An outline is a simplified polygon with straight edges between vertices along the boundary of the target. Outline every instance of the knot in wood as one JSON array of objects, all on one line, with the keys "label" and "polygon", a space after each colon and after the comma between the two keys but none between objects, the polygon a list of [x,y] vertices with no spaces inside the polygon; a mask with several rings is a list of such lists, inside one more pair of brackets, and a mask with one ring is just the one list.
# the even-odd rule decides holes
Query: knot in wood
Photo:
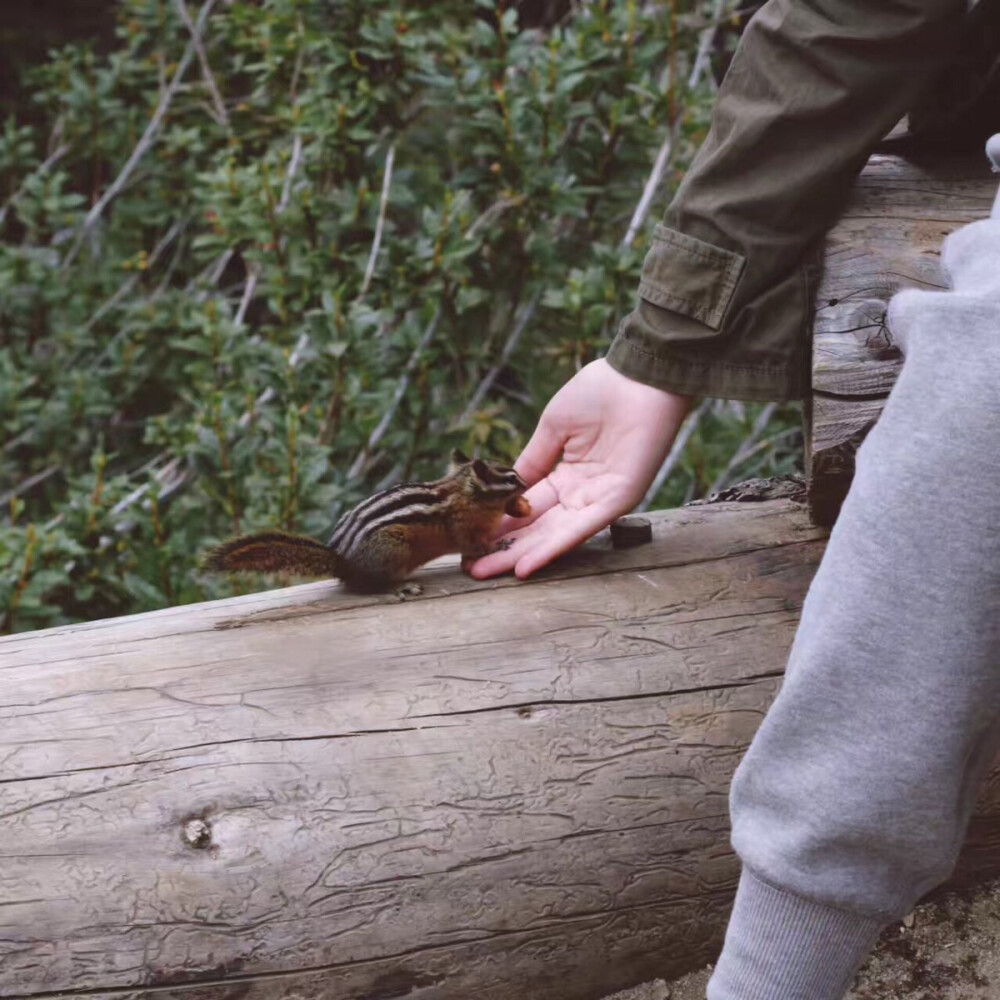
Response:
[{"label": "knot in wood", "polygon": [[182,833],[182,838],[187,845],[196,849],[205,849],[211,844],[211,828],[207,820],[196,818],[185,822]]}]

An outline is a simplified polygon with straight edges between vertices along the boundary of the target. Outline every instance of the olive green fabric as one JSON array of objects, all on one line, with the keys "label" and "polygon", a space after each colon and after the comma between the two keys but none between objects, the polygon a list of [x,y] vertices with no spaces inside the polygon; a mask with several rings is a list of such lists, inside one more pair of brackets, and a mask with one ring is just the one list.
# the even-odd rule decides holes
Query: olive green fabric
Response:
[{"label": "olive green fabric", "polygon": [[740,399],[779,400],[804,397],[809,387],[809,333],[821,238],[843,207],[852,183],[873,147],[906,112],[930,78],[952,54],[965,9],[964,0],[769,0],[749,23],[718,97],[710,132],[656,232],[644,264],[637,308],[624,319],[607,357],[612,366],[631,378],[679,393]]}]

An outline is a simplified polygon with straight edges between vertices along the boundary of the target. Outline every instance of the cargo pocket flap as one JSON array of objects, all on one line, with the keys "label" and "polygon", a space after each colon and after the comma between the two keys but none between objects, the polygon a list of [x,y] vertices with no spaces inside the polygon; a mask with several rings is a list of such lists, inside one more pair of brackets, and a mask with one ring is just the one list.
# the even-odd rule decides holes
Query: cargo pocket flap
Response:
[{"label": "cargo pocket flap", "polygon": [[654,242],[645,259],[639,287],[640,296],[655,305],[675,311],[705,324],[714,330],[719,329],[745,264],[745,258],[738,253],[717,247],[662,225],[657,225],[654,231]]}]

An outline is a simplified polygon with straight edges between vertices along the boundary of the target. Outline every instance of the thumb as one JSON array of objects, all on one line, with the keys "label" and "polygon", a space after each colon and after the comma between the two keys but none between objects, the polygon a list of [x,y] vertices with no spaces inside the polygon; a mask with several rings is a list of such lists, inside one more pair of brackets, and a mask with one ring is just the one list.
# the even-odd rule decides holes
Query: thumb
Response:
[{"label": "thumb", "polygon": [[555,432],[552,421],[546,419],[545,412],[533,434],[514,465],[515,470],[530,487],[548,475],[561,456],[567,436]]}]

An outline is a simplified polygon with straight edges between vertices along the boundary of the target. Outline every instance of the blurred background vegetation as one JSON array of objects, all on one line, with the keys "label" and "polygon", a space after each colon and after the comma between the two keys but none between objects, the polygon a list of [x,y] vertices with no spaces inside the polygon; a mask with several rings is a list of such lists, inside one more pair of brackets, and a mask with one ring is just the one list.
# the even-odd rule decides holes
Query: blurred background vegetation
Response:
[{"label": "blurred background vegetation", "polygon": [[[723,0],[393,3],[358,0],[136,0],[35,3],[6,12],[0,48],[3,123],[0,132],[0,632],[158,608],[231,593],[234,584],[196,572],[204,548],[233,533],[275,526],[323,536],[346,506],[393,481],[440,476],[452,446],[513,460],[549,396],[580,366],[603,353],[621,317],[631,309],[648,236],[706,131],[717,82],[738,36],[738,23]],[[673,506],[749,476],[791,471],[800,447],[795,408],[706,401],[698,408],[651,506]]]}]

